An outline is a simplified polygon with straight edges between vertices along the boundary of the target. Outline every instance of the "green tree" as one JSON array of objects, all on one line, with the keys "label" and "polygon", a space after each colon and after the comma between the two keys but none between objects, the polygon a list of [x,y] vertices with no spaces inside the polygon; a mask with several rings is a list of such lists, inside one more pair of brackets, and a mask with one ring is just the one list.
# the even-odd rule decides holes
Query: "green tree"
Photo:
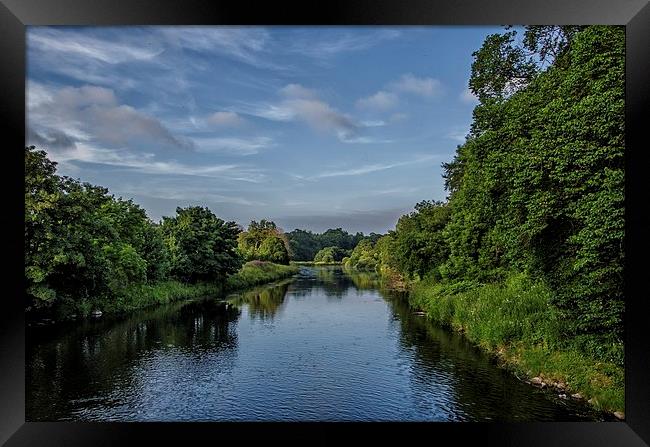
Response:
[{"label": "green tree", "polygon": [[339,247],[335,246],[331,246],[322,249],[316,254],[314,258],[314,262],[330,263],[341,262],[343,258],[347,255],[347,252]]},{"label": "green tree", "polygon": [[234,273],[242,266],[242,260],[237,251],[237,237],[240,231],[235,222],[226,222],[215,216],[208,208],[195,206],[184,208],[177,208],[175,217],[164,217],[161,226],[171,257],[171,274],[184,281],[212,280],[223,280],[230,274]]},{"label": "green tree", "polygon": [[286,247],[285,242],[283,239],[277,236],[269,236],[263,240],[258,252],[260,260],[268,261],[280,264],[289,265],[289,254]]}]

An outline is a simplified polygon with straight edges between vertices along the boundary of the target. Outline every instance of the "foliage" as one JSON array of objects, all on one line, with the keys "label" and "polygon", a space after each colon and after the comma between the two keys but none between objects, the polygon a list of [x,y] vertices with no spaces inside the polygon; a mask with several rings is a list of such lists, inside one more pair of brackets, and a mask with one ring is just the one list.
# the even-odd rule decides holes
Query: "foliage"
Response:
[{"label": "foliage", "polygon": [[238,239],[238,250],[246,261],[257,260],[267,261],[286,265],[289,264],[289,243],[285,234],[278,228],[274,222],[262,219],[260,222],[252,221],[249,226],[247,231],[240,233]]},{"label": "foliage", "polygon": [[227,285],[228,290],[238,289],[263,284],[294,275],[299,271],[299,267],[286,265],[280,265],[268,262],[260,261],[250,261],[243,266],[236,274],[228,278]]},{"label": "foliage", "polygon": [[188,282],[224,280],[227,276],[237,271],[242,264],[241,259],[237,251],[237,237],[240,231],[234,222],[226,222],[215,216],[208,208],[196,207],[177,208],[175,217],[164,217],[161,225],[161,229],[171,257],[171,273],[175,278]]},{"label": "foliage", "polygon": [[[334,246],[344,250],[352,250],[365,236],[361,233],[357,233],[353,235],[340,228],[335,229],[328,229],[324,233],[320,234],[309,231],[297,229],[286,234],[289,242],[291,260],[299,261],[309,261],[313,260],[317,253],[324,248]],[[372,232],[369,237],[373,238],[377,238],[380,236]]]},{"label": "foliage", "polygon": [[462,331],[469,339],[489,352],[499,355],[507,364],[527,377],[542,376],[547,382],[560,381],[566,383],[569,393],[579,392],[588,399],[595,398],[596,407],[612,411],[622,410],[624,406],[623,368],[618,363],[620,346],[612,345],[602,360],[596,360],[574,345],[567,345],[563,339],[563,319],[555,307],[550,305],[553,294],[551,290],[543,281],[532,279],[529,274],[507,274],[505,281],[483,285],[473,281],[442,283],[428,278],[414,285],[410,297],[412,304],[424,310],[429,317],[440,324]]},{"label": "foliage", "polygon": [[348,253],[344,250],[337,246],[331,246],[322,249],[315,255],[314,260],[315,263],[336,263],[341,262]]},{"label": "foliage", "polygon": [[[407,279],[433,281],[445,290],[472,285],[502,283],[514,272],[527,272],[550,290],[548,300],[560,325],[556,336],[568,346],[597,359],[622,364],[624,233],[624,28],[616,26],[528,26],[520,39],[514,30],[488,36],[474,56],[469,87],[479,99],[466,143],[457,147],[454,159],[443,164],[445,184],[449,194],[446,202],[420,202],[414,212],[400,218],[395,229],[378,241],[373,249],[365,242],[346,261],[346,265],[357,265],[362,256],[366,263],[376,263],[379,271],[397,271]],[[495,334],[481,334],[488,340]],[[491,315],[480,316],[491,322]],[[514,332],[512,340],[522,335]]]},{"label": "foliage", "polygon": [[56,175],[56,163],[49,161],[45,152],[32,147],[25,147],[25,271],[27,283],[28,307],[44,307],[66,299],[86,301],[89,305],[126,287],[160,279],[167,273],[167,253],[160,234],[146,216],[144,210],[130,200],[117,199],[109,194],[107,189]]}]

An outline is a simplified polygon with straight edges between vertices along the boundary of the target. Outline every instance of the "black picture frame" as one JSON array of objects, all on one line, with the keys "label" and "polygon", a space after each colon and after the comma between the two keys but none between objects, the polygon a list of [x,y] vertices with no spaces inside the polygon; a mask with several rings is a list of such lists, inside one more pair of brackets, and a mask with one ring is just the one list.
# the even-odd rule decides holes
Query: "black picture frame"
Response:
[{"label": "black picture frame", "polygon": [[[426,442],[486,442],[498,445],[609,446],[641,446],[650,444],[650,337],[645,329],[643,255],[648,253],[647,234],[649,220],[644,217],[643,208],[648,206],[643,159],[644,147],[641,135],[647,122],[650,85],[646,75],[650,68],[650,6],[647,0],[459,0],[442,2],[427,0],[331,0],[317,3],[261,2],[222,0],[135,0],[118,2],[109,0],[0,0],[0,113],[7,129],[4,135],[4,171],[0,177],[5,200],[0,219],[4,229],[5,261],[0,333],[0,440],[8,446],[31,445],[124,445],[159,442],[176,444],[202,438],[217,442],[227,433],[237,435],[248,441],[251,435],[267,436],[300,432],[309,443],[313,438],[321,442],[339,440],[352,429],[364,436],[382,437],[394,434],[407,441],[416,435],[424,435]],[[614,24],[626,26],[626,337],[625,342],[626,418],[624,422],[532,423],[323,424],[315,423],[286,424],[182,423],[47,423],[25,422],[24,310],[22,217],[24,213],[23,157],[17,148],[25,143],[25,25],[144,25],[148,24],[315,25],[483,25],[516,24]]]}]

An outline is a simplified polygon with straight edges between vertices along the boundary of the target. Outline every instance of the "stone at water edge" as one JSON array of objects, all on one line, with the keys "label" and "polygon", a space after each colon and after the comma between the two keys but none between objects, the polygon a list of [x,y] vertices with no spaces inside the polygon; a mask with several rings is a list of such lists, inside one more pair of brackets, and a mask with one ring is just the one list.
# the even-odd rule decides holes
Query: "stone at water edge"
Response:
[{"label": "stone at water edge", "polygon": [[102,311],[100,310],[95,310],[91,312],[91,315],[94,317],[100,317],[102,315]]},{"label": "stone at water edge", "polygon": [[616,411],[615,413],[614,411],[614,416],[620,420],[624,420],[625,418],[625,416],[623,412]]},{"label": "stone at water edge", "polygon": [[582,400],[583,398],[583,396],[579,393],[574,393],[576,394],[572,394],[571,397],[575,399]]},{"label": "stone at water edge", "polygon": [[541,378],[539,377],[533,377],[530,381],[533,385],[544,386],[545,384]]}]

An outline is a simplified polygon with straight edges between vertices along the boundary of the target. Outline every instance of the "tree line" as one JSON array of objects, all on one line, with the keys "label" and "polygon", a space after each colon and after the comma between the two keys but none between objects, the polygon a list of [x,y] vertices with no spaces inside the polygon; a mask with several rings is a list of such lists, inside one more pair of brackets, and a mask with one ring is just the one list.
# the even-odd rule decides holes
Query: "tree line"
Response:
[{"label": "tree line", "polygon": [[[178,207],[174,217],[164,217],[158,224],[149,219],[144,209],[132,201],[114,197],[106,188],[56,174],[56,163],[48,159],[46,152],[33,146],[25,148],[25,268],[27,309],[41,309],[66,304],[112,302],[124,298],[133,286],[152,285],[171,280],[186,284],[195,284],[203,282],[222,283],[241,269],[244,262],[256,260],[289,265],[288,239],[271,221],[251,222],[246,232],[234,222],[221,219],[206,207]],[[288,273],[288,269],[270,268],[257,263],[255,272],[248,268],[235,282],[257,283],[260,279]]]},{"label": "tree line", "polygon": [[375,241],[362,240],[345,260],[347,267],[396,272],[414,280],[426,279],[458,291],[490,283],[501,283],[522,271],[551,289],[551,303],[561,322],[561,335],[587,353],[623,364],[622,350],[624,311],[624,159],[625,35],[623,26],[527,26],[520,35],[513,28],[488,36],[474,56],[469,87],[479,101],[473,112],[473,121],[465,143],[457,147],[453,160],[443,164],[447,201],[421,201],[412,213],[402,216],[393,230]]}]

